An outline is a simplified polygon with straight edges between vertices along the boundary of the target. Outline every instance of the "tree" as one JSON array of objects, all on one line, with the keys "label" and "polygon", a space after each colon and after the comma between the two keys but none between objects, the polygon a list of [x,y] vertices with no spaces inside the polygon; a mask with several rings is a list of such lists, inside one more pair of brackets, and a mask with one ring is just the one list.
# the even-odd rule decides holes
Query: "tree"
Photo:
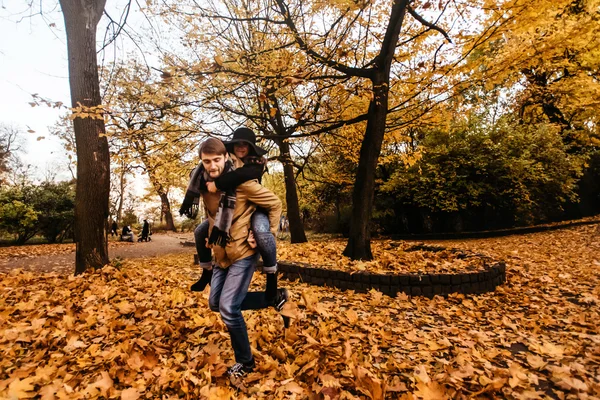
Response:
[{"label": "tree", "polygon": [[11,171],[13,171],[18,163],[18,158],[15,153],[20,150],[19,131],[15,126],[3,124],[0,124],[0,184],[6,184],[8,180],[8,176]]},{"label": "tree", "polygon": [[[468,65],[473,76],[479,80],[481,91],[504,89],[504,95],[512,97],[511,109],[518,113],[521,123],[550,123],[560,127],[563,139],[571,152],[580,152],[587,146],[600,146],[600,132],[598,114],[600,107],[600,46],[598,2],[594,0],[525,1],[520,0],[511,0],[497,6],[503,17],[512,22],[502,26],[493,33],[491,40],[470,58]],[[489,19],[496,17],[490,14]]]},{"label": "tree", "polygon": [[23,244],[37,233],[37,224],[39,212],[35,210],[33,206],[26,201],[22,188],[13,186],[0,191],[0,230],[16,236],[16,244]]},{"label": "tree", "polygon": [[[560,129],[549,124],[522,126],[512,115],[506,115],[493,125],[487,125],[478,115],[472,115],[467,118],[456,117],[447,129],[437,127],[422,133],[423,140],[420,145],[423,157],[411,165],[406,163],[397,167],[381,187],[381,194],[389,194],[396,214],[393,221],[400,221],[403,210],[419,210],[438,215],[456,215],[461,219],[469,219],[470,229],[477,230],[528,224],[552,220],[561,215],[563,206],[576,198],[577,180],[581,173],[583,163],[581,158],[569,156],[560,136]],[[395,224],[389,223],[387,229]]]},{"label": "tree", "polygon": [[108,204],[110,185],[110,163],[108,145],[102,112],[96,52],[96,29],[103,12],[106,0],[60,0],[66,28],[69,69],[69,78],[72,106],[74,111],[73,120],[77,151],[77,179],[75,208],[76,274],[80,274],[89,268],[100,268],[108,263],[107,230]]},{"label": "tree", "polygon": [[186,92],[176,82],[163,80],[141,65],[135,60],[114,67],[110,84],[105,91],[109,119],[108,126],[108,133],[113,151],[113,160],[120,165],[118,169],[121,173],[129,170],[138,169],[148,176],[154,192],[158,195],[161,201],[161,220],[165,220],[167,229],[175,231],[169,196],[170,188],[183,186],[191,167],[190,156],[191,149],[197,145],[196,132],[194,128],[194,111],[185,106]]},{"label": "tree", "polygon": [[39,212],[38,217],[38,225],[39,231],[49,243],[61,242],[72,234],[74,222],[75,196],[75,191],[74,182],[45,182],[38,186],[35,195],[31,200],[34,209]]}]

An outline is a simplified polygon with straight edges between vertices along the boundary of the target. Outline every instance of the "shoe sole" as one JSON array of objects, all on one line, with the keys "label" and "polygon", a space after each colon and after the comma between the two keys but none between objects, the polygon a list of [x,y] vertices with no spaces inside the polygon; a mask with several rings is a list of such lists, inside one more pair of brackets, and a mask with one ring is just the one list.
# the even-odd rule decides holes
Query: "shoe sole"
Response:
[{"label": "shoe sole", "polygon": [[288,300],[289,298],[289,294],[287,290],[286,288],[283,293],[285,293],[279,303],[275,305],[275,309],[279,312],[281,311],[284,305]]}]

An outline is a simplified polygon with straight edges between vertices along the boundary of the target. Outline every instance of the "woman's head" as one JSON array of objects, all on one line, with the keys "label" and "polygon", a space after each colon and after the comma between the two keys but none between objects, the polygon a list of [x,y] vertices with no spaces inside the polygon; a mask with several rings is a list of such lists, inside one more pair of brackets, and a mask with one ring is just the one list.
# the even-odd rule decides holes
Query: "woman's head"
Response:
[{"label": "woman's head", "polygon": [[243,142],[233,143],[234,153],[237,158],[242,159],[249,155],[252,155],[253,152],[249,144],[245,142]]}]

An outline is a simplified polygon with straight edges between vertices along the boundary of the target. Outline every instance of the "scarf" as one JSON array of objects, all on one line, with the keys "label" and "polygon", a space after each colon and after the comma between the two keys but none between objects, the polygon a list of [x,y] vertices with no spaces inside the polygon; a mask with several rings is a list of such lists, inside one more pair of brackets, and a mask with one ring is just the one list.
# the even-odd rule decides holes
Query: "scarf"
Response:
[{"label": "scarf", "polygon": [[[224,248],[230,240],[230,236],[229,232],[231,227],[236,200],[236,188],[222,193],[214,224],[209,237],[208,245],[217,245]],[[188,199],[193,197],[193,206],[189,212],[197,215],[198,209],[198,204],[201,191],[207,191],[206,182],[213,181],[205,170],[201,162],[193,171],[188,186],[185,197]],[[222,174],[229,172],[233,169],[233,164],[229,159],[225,164]]]}]

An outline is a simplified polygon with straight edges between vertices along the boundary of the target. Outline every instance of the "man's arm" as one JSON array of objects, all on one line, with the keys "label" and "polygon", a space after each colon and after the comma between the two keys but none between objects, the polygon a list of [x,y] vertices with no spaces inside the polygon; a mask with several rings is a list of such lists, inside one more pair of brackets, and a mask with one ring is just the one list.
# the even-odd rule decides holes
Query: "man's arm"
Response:
[{"label": "man's arm", "polygon": [[282,211],[282,205],[281,201],[274,193],[260,185],[256,180],[245,183],[237,188],[246,195],[248,201],[264,209],[268,212],[271,231],[276,236],[280,216]]},{"label": "man's arm", "polygon": [[264,166],[259,164],[245,164],[244,166],[235,170],[223,174],[215,180],[215,184],[218,190],[223,191],[233,190],[243,183],[253,180],[258,180],[262,177]]}]

